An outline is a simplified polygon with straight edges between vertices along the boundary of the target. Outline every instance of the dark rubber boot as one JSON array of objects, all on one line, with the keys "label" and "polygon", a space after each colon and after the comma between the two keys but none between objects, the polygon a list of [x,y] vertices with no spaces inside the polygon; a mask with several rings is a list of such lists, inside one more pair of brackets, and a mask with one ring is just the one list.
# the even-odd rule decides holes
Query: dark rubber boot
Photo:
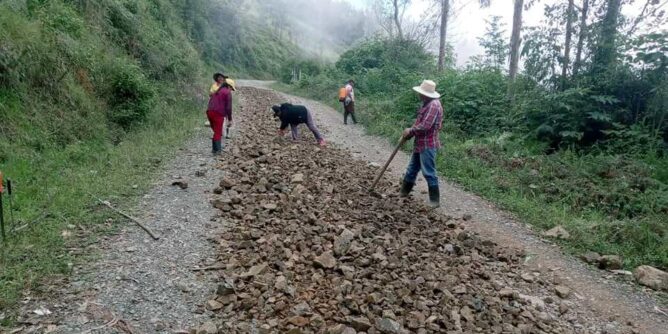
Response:
[{"label": "dark rubber boot", "polygon": [[212,152],[215,155],[220,155],[222,150],[222,148],[221,141],[218,141],[212,140],[213,149]]},{"label": "dark rubber boot", "polygon": [[429,186],[428,190],[429,192],[429,203],[430,207],[435,208],[441,207],[440,206],[440,195],[439,186]]},{"label": "dark rubber boot", "polygon": [[415,184],[416,183],[411,183],[404,180],[402,184],[402,186],[400,192],[401,197],[408,197],[413,188]]}]

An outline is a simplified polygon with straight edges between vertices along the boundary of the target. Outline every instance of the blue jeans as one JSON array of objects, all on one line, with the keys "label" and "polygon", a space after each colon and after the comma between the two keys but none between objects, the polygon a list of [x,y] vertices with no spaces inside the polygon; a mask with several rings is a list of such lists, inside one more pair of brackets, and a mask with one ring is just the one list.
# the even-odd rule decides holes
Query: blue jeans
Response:
[{"label": "blue jeans", "polygon": [[405,175],[404,181],[411,183],[415,183],[419,172],[421,171],[429,186],[438,186],[438,178],[436,173],[435,162],[437,149],[424,149],[421,153],[413,152],[412,156]]}]

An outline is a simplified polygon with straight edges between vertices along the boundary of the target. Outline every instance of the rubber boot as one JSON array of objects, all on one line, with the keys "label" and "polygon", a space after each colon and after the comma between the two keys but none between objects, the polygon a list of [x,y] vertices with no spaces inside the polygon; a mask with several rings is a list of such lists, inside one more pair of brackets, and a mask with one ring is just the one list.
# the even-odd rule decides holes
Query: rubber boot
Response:
[{"label": "rubber boot", "polygon": [[403,197],[408,197],[413,188],[415,184],[415,183],[408,182],[404,180],[400,191],[400,196]]},{"label": "rubber boot", "polygon": [[213,156],[214,155],[220,155],[222,150],[221,142],[219,139],[218,141],[212,140],[213,151],[212,149]]},{"label": "rubber boot", "polygon": [[437,185],[435,186],[430,186],[428,187],[429,197],[429,203],[430,207],[435,208],[441,207],[440,206],[440,195],[439,186]]}]

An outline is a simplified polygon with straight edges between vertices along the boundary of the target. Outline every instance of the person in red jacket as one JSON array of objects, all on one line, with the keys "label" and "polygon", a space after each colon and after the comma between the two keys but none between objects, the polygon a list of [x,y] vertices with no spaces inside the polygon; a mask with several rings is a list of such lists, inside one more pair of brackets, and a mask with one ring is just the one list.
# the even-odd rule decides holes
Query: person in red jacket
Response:
[{"label": "person in red jacket", "polygon": [[235,89],[233,80],[225,79],[220,84],[219,88],[215,92],[210,95],[207,111],[207,116],[211,127],[213,131],[212,144],[212,153],[215,155],[219,155],[222,151],[223,146],[222,143],[223,125],[226,118],[231,126],[232,122],[232,93]]}]

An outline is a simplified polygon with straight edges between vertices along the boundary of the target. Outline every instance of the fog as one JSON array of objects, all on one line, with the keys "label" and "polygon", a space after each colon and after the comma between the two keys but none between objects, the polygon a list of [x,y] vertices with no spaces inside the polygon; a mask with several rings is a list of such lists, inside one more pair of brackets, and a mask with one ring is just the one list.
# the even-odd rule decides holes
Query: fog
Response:
[{"label": "fog", "polygon": [[[307,56],[333,61],[337,59],[338,55],[360,40],[383,32],[378,20],[379,15],[373,11],[373,0],[237,0],[250,12],[268,24],[270,28],[278,31],[302,48]],[[512,0],[492,0],[489,8],[480,8],[477,0],[453,0],[453,14],[448,27],[448,41],[454,48],[457,65],[464,65],[473,56],[481,54],[483,50],[478,44],[478,38],[485,33],[486,21],[493,16],[500,16],[505,28],[505,34],[509,41],[512,22]],[[404,22],[417,21],[426,13],[437,11],[434,0],[412,0],[404,15]],[[524,27],[539,25],[544,19],[544,7],[565,0],[539,0],[523,14]],[[629,18],[635,18],[644,4],[643,0],[622,6],[622,14]],[[668,26],[656,27],[645,25],[640,27],[639,32],[645,32],[658,28],[667,30]],[[436,35],[431,46],[435,50],[436,45]]]},{"label": "fog", "polygon": [[369,12],[346,1],[336,0],[243,0],[244,14],[254,16],[267,25],[282,38],[286,38],[298,45],[304,51],[306,56],[321,58],[326,60],[333,61],[344,51],[357,41],[372,35],[377,30],[375,24],[369,18]]},{"label": "fog", "polygon": [[[453,6],[455,12],[449,24],[448,31],[448,41],[453,45],[456,55],[458,65],[463,65],[473,56],[481,54],[483,50],[478,44],[478,38],[485,33],[486,21],[493,16],[500,16],[506,28],[506,37],[510,40],[510,31],[512,26],[513,12],[512,0],[492,0],[489,8],[480,8],[478,0],[455,0]],[[523,23],[525,27],[539,25],[544,18],[544,9],[546,5],[550,5],[560,2],[566,2],[562,0],[541,0],[523,12]],[[407,19],[418,20],[425,11],[433,10],[433,0],[412,0],[406,13]],[[636,1],[631,4],[625,4],[622,8],[622,14],[629,18],[636,18],[646,1]],[[646,24],[641,26],[638,32],[647,32],[658,29],[668,29],[668,24],[658,27]],[[369,8],[371,0],[347,0],[359,8]],[[579,0],[575,3],[582,2]]]}]

